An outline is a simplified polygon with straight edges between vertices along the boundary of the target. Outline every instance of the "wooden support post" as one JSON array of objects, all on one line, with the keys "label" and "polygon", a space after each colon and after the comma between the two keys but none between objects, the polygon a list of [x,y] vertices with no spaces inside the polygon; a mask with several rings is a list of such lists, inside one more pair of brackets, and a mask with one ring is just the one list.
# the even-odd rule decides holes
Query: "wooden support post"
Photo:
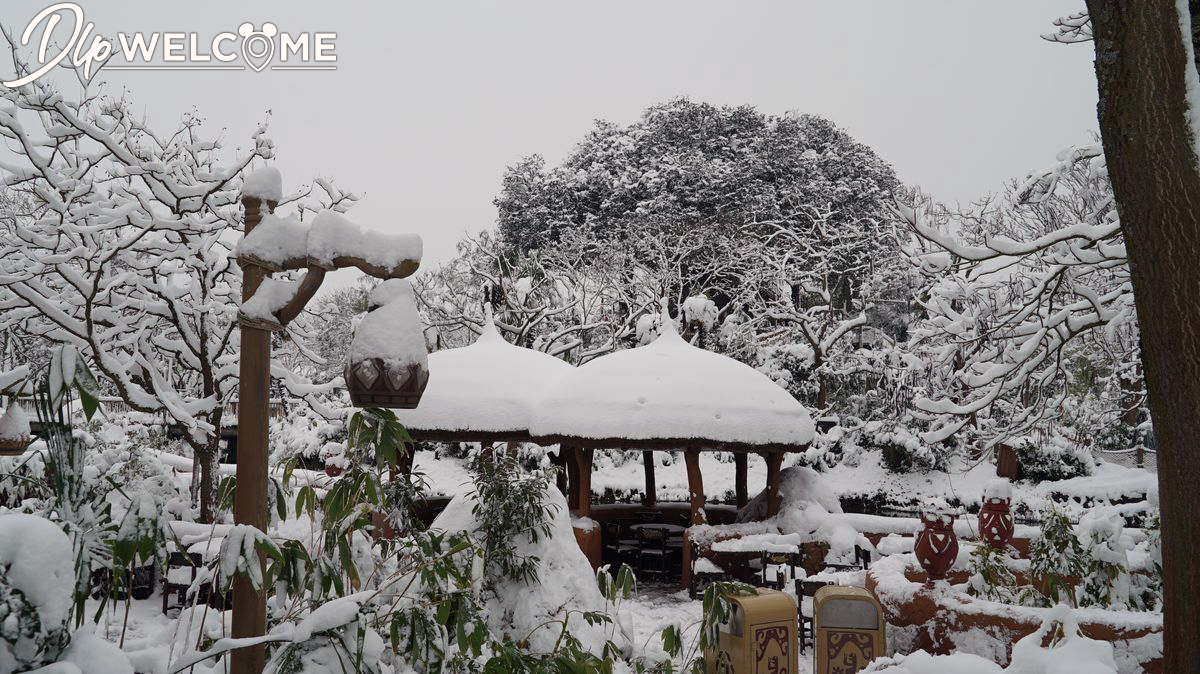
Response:
[{"label": "wooden support post", "polygon": [[768,495],[767,510],[768,516],[773,516],[779,513],[780,507],[780,477],[783,454],[780,452],[765,452],[763,457],[767,465],[767,491]]},{"label": "wooden support post", "polygon": [[403,445],[404,456],[399,459],[398,466],[401,473],[407,479],[411,476],[415,460],[416,443],[407,443]]},{"label": "wooden support post", "polygon": [[685,457],[690,495],[691,515],[691,525],[706,524],[706,517],[704,511],[705,497],[702,477],[699,462],[700,448],[687,448],[685,452]]},{"label": "wooden support post", "polygon": [[578,471],[579,477],[577,511],[579,517],[588,517],[590,513],[591,483],[591,475],[594,449],[576,449],[575,455],[579,465]]},{"label": "wooden support post", "polygon": [[568,502],[569,508],[577,508],[579,501],[580,475],[578,457],[578,449],[573,447],[560,447],[560,452],[564,452],[563,457],[566,463],[568,478]]},{"label": "wooden support post", "polygon": [[[237,485],[234,510],[235,523],[253,526],[265,532],[269,525],[267,498],[267,463],[269,404],[270,331],[242,324],[240,328],[240,383],[238,397],[238,449],[236,471]],[[254,588],[248,576],[239,575],[233,581],[233,610],[231,636],[235,638],[249,638],[264,635],[266,631],[265,590]],[[265,646],[259,645],[234,650],[231,654],[231,674],[257,674],[264,669]],[[244,302],[254,295],[267,273],[263,268],[253,264],[242,266],[242,298]],[[261,200],[244,196],[242,200],[245,209],[244,230],[247,235],[262,219]],[[268,200],[266,204],[268,212],[273,211],[277,204]]]},{"label": "wooden support post", "polygon": [[649,450],[642,451],[644,465],[645,481],[643,504],[648,508],[653,508],[656,504],[656,490],[655,467],[653,451]]},{"label": "wooden support post", "polygon": [[736,507],[740,510],[745,506],[748,500],[747,486],[748,456],[747,452],[734,452],[735,474],[735,493]]},{"label": "wooden support post", "polygon": [[552,464],[559,468],[556,477],[556,485],[561,494],[569,500],[570,496],[567,477],[568,470],[565,459],[564,450],[560,447],[556,453],[549,454],[549,458]]}]

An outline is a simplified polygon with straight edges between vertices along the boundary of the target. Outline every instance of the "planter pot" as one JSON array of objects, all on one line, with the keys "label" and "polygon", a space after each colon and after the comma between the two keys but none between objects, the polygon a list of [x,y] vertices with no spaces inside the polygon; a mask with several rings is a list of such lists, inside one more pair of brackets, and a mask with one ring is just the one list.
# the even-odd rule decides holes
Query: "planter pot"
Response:
[{"label": "planter pot", "polygon": [[959,547],[956,534],[953,529],[954,515],[936,512],[922,513],[921,516],[923,526],[917,535],[914,548],[914,554],[931,581],[944,579],[947,572],[956,560]]},{"label": "planter pot", "polygon": [[979,524],[981,537],[990,545],[998,550],[1006,549],[1013,536],[1014,530],[1014,522],[1010,510],[1010,503],[1009,499],[997,497],[986,498],[979,512]]}]

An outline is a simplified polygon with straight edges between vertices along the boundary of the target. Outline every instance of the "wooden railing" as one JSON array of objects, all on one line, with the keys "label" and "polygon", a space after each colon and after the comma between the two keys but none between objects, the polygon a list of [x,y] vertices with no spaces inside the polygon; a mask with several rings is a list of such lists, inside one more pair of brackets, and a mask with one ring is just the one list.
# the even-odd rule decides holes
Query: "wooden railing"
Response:
[{"label": "wooden railing", "polygon": [[[124,399],[116,397],[101,397],[100,406],[103,412],[121,414],[135,412]],[[234,400],[225,405],[223,417],[224,421],[223,425],[228,427],[237,425],[238,401]],[[271,419],[281,419],[285,417],[287,408],[285,402],[281,399],[274,399],[269,402],[268,412]],[[17,401],[18,405],[27,413],[31,420],[36,419],[36,407],[34,399],[30,397],[20,397]]]}]

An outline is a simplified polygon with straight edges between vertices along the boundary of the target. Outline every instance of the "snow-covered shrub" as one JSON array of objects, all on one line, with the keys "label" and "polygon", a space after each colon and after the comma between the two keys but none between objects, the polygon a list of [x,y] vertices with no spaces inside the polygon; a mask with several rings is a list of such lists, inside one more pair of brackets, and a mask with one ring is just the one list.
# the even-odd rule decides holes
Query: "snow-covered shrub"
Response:
[{"label": "snow-covered shrub", "polygon": [[972,596],[985,598],[992,601],[1013,602],[1017,597],[1017,583],[1014,575],[1007,565],[1007,555],[986,543],[979,543],[972,552],[970,565],[971,575],[968,581],[967,593]]},{"label": "snow-covered shrub", "polygon": [[0,514],[0,671],[9,672],[26,670],[56,661],[69,641],[68,622],[71,611],[75,572],[72,565],[72,542],[53,522],[38,516],[23,514]]},{"label": "snow-covered shrub", "polygon": [[[274,464],[282,464],[291,459],[322,459],[328,461],[336,457],[344,457],[346,448],[347,432],[346,424],[342,421],[331,421],[308,410],[299,410],[280,419],[272,421],[270,430],[271,448],[271,459]],[[343,467],[336,460],[331,462]]]},{"label": "snow-covered shrub", "polygon": [[931,445],[924,441],[919,434],[912,429],[899,425],[886,427],[882,424],[872,423],[864,433],[864,444],[878,448],[882,451],[886,467],[893,472],[922,472],[932,470],[946,470],[952,453],[950,448],[942,445]]},{"label": "snow-covered shrub", "polygon": [[1124,609],[1128,607],[1130,599],[1128,544],[1124,537],[1124,521],[1120,512],[1111,507],[1098,507],[1084,514],[1076,530],[1076,534],[1087,551],[1087,562],[1079,591],[1079,605]]},{"label": "snow-covered shrub", "polygon": [[1093,460],[1085,448],[1078,447],[1057,437],[1052,437],[1042,444],[1027,438],[1020,440],[1014,447],[1019,466],[1020,478],[1036,482],[1067,479],[1092,474]]},{"label": "snow-covered shrub", "polygon": [[1041,527],[1041,535],[1032,542],[1030,550],[1030,572],[1033,581],[1037,587],[1027,591],[1024,596],[1025,600],[1036,605],[1052,606],[1062,602],[1077,606],[1076,582],[1085,575],[1092,562],[1089,552],[1078,539],[1071,522],[1064,513],[1052,507],[1044,515]]},{"label": "snow-covered shrub", "polygon": [[1132,609],[1146,611],[1162,611],[1163,595],[1161,535],[1161,518],[1156,513],[1145,528],[1147,539],[1139,544],[1131,554],[1137,553],[1143,561],[1138,569],[1131,564],[1131,571],[1141,571],[1131,574],[1130,602]]},{"label": "snow-covered shrub", "polygon": [[540,560],[522,555],[520,550],[536,545],[540,539],[550,534],[550,521],[557,506],[547,503],[545,496],[549,483],[547,476],[540,472],[528,474],[520,472],[516,465],[516,457],[509,457],[500,450],[493,450],[495,454],[474,464],[474,484],[472,513],[477,525],[476,534],[482,543],[486,577],[493,583],[521,582],[530,583],[537,581],[537,571]]}]

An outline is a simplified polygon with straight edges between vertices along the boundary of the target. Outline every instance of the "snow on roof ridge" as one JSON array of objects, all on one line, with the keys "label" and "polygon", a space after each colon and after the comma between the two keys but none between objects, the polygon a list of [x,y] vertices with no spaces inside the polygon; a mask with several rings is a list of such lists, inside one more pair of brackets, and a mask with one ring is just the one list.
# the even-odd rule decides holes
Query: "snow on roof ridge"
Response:
[{"label": "snow on roof ridge", "polygon": [[492,307],[490,303],[485,303],[484,308],[484,318],[480,333],[472,345],[493,343],[500,342],[507,346],[514,346],[502,337],[497,328],[494,321]]},{"label": "snow on roof ridge", "polygon": [[652,343],[656,345],[662,342],[661,346],[667,346],[678,343],[690,346],[682,337],[679,333],[671,316],[668,306],[668,300],[664,298],[660,300],[662,308],[660,318],[660,325],[659,334]]}]

